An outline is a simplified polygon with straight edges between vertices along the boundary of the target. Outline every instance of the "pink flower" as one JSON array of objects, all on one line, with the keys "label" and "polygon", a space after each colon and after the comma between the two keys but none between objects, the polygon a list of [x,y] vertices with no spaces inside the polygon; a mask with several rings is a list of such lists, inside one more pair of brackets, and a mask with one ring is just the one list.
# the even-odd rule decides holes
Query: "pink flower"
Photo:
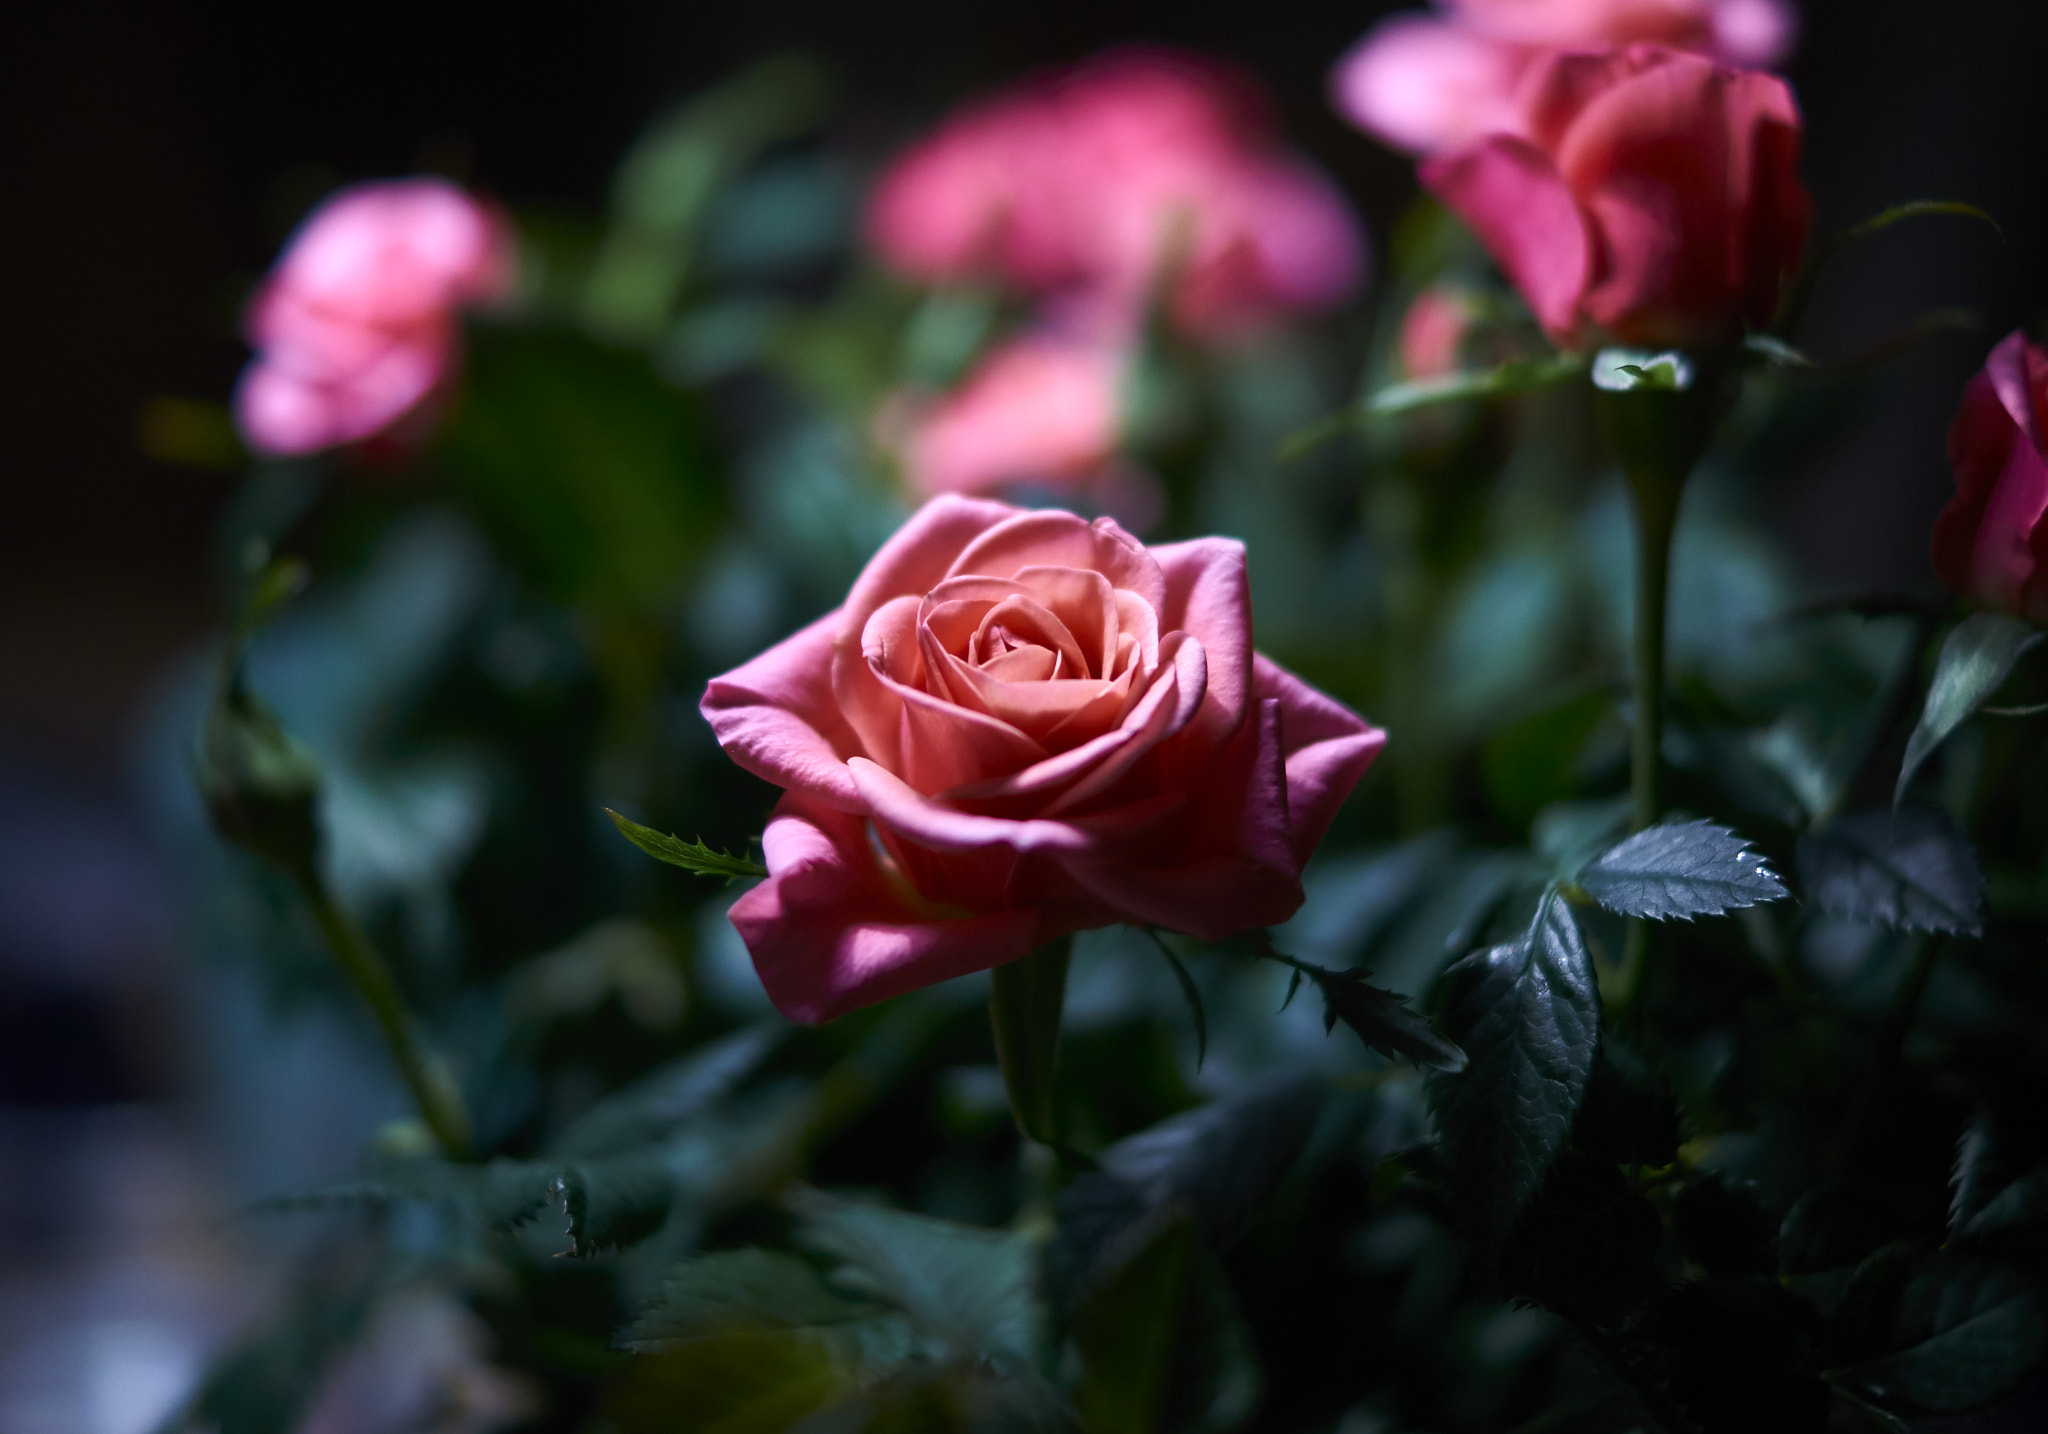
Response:
[{"label": "pink flower", "polygon": [[1461,366],[1462,350],[1475,318],[1472,300],[1462,291],[1449,285],[1435,285],[1417,294],[1404,315],[1397,341],[1397,352],[1403,379],[1414,380],[1437,378],[1457,372]]},{"label": "pink flower", "polygon": [[1243,546],[1215,537],[1148,549],[1111,521],[948,496],[929,502],[873,558],[841,607],[708,687],[701,707],[725,750],[743,767],[787,789],[763,838],[769,876],[730,911],[772,1000],[790,1018],[814,1022],[925,985],[1009,961],[1062,934],[1123,921],[1153,923],[1208,939],[1284,919],[1301,904],[1300,869],[1385,735],[1253,651]]},{"label": "pink flower", "polygon": [[497,213],[443,180],[422,178],[356,185],[329,197],[300,227],[248,308],[246,333],[258,356],[241,377],[234,406],[244,438],[258,452],[295,455],[359,441],[386,431],[423,405],[449,375],[460,349],[459,308],[501,298],[514,276],[511,237]]},{"label": "pink flower", "polygon": [[1492,133],[1524,133],[1525,117],[1515,95],[1526,72],[1551,49],[1604,50],[1641,42],[1694,52],[1743,68],[1767,68],[1787,57],[1796,36],[1796,17],[1787,0],[1439,0],[1440,17],[1406,11],[1384,20],[1339,61],[1330,78],[1334,102],[1349,119],[1395,149],[1424,154],[1466,144]]},{"label": "pink flower", "polygon": [[989,493],[1020,481],[1070,486],[1112,462],[1118,451],[1122,354],[1107,346],[1033,335],[1011,341],[982,360],[958,388],[914,419],[902,449],[911,486],[925,496],[946,492]]},{"label": "pink flower", "polygon": [[1946,586],[1975,603],[2048,625],[2048,486],[2048,353],[2016,331],[1993,349],[1983,370],[1968,383],[1948,437],[1948,453],[1957,492],[1935,522],[1932,545],[1935,570]]},{"label": "pink flower", "polygon": [[878,183],[867,212],[868,235],[885,260],[912,279],[936,284],[988,277],[1034,294],[1081,294],[1126,314],[1135,313],[1155,284],[1166,282],[1168,310],[1190,332],[1213,336],[1256,324],[1283,310],[1325,307],[1348,294],[1363,267],[1363,239],[1347,206],[1330,182],[1276,144],[1257,97],[1243,82],[1210,65],[1165,51],[1117,53],[1035,81],[962,110],[895,162]]},{"label": "pink flower", "polygon": [[1610,341],[1646,347],[1686,347],[1730,342],[1773,317],[1783,277],[1801,260],[1812,208],[1797,171],[1803,124],[1788,86],[1773,76],[1724,68],[1702,57],[1649,46],[1602,54],[1551,53],[1524,80],[1527,137],[1496,135],[1422,163],[1421,182],[1472,227],[1507,272],[1551,338],[1563,347]]}]

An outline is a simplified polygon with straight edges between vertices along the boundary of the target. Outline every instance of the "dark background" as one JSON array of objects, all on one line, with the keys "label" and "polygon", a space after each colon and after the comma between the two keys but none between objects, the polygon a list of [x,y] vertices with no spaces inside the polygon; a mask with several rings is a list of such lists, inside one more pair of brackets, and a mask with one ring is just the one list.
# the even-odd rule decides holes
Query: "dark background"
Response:
[{"label": "dark background", "polygon": [[[123,734],[158,673],[213,622],[203,565],[206,537],[235,476],[156,463],[138,450],[137,414],[151,394],[222,400],[244,356],[234,332],[238,303],[301,208],[334,182],[465,162],[475,182],[512,203],[598,204],[612,164],[654,108],[773,48],[808,46],[835,60],[847,84],[849,124],[877,147],[969,90],[1112,43],[1154,39],[1235,56],[1273,87],[1289,132],[1350,188],[1380,242],[1412,191],[1408,165],[1344,126],[1327,108],[1322,84],[1330,62],[1390,5],[1216,5],[1164,0],[992,6],[886,1],[692,5],[626,2],[521,13],[499,5],[50,5],[7,45],[8,365],[0,438],[0,777],[62,806],[67,792],[115,803]],[[1975,307],[1984,327],[1931,340],[1880,383],[1850,442],[1786,486],[1782,522],[1820,588],[1861,589],[1926,583],[1925,527],[1948,489],[1940,438],[1961,383],[1993,341],[2017,323],[2043,324],[2048,138],[2038,99],[2048,64],[2048,17],[2038,0],[1814,0],[1791,74],[1810,118],[1808,169],[1825,235],[1900,199],[1960,197],[1997,214],[2005,238],[1961,219],[1930,219],[1892,231],[1839,265],[1824,285],[1803,340],[1821,356],[1856,350],[1938,303]]]}]

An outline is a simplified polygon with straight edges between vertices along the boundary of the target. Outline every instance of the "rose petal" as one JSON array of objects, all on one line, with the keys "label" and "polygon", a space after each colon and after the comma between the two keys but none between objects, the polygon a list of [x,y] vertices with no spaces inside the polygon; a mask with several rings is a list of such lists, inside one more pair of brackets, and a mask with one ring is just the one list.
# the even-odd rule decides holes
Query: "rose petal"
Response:
[{"label": "rose petal", "polygon": [[1207,704],[1196,719],[1194,738],[1199,743],[1220,744],[1243,722],[1251,687],[1252,625],[1245,548],[1240,541],[1218,538],[1203,538],[1152,549],[1168,584],[1168,600],[1158,608],[1162,632],[1186,631],[1199,640],[1205,657]]},{"label": "rose petal", "polygon": [[1305,863],[1321,840],[1335,814],[1387,742],[1386,734],[1261,654],[1254,658],[1254,682],[1258,699],[1278,701],[1292,847],[1297,864]]},{"label": "rose petal", "polygon": [[871,614],[889,599],[905,595],[923,596],[947,576],[956,556],[979,535],[1014,518],[1020,510],[1005,504],[944,494],[921,506],[870,560],[852,586],[843,608],[854,633],[859,634]]},{"label": "rose petal", "polygon": [[778,1010],[791,1020],[814,1024],[893,996],[1012,960],[1029,952],[1038,939],[1040,916],[1030,908],[955,919],[935,918],[890,885],[867,839],[864,820],[811,805],[793,794],[783,799],[762,840],[771,876],[735,901],[729,916],[750,951],[765,990]]},{"label": "rose petal", "polygon": [[860,738],[846,722],[832,688],[834,639],[842,624],[841,612],[829,613],[733,671],[711,680],[699,708],[726,753],[745,770],[790,790],[810,793],[842,811],[860,810],[860,797],[842,757],[862,750]]},{"label": "rose petal", "polygon": [[1164,601],[1164,580],[1155,560],[1141,544],[1110,519],[1099,518],[1090,523],[1070,513],[1050,510],[1027,512],[1005,509],[1014,515],[984,531],[961,551],[948,572],[952,576],[978,575],[1012,579],[1028,567],[1062,566],[1100,572],[1113,587],[1131,590],[1158,609]]},{"label": "rose petal", "polygon": [[1587,281],[1593,251],[1585,219],[1564,180],[1544,152],[1523,140],[1497,135],[1467,148],[1423,162],[1418,171],[1422,184],[1470,225],[1529,303],[1539,322],[1560,343],[1570,343],[1577,324],[1577,301]]}]

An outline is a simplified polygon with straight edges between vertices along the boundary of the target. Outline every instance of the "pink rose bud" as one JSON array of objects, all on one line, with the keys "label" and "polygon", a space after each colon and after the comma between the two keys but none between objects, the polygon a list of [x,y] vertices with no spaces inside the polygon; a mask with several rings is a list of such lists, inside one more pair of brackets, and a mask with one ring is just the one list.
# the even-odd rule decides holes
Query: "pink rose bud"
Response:
[{"label": "pink rose bud", "polygon": [[1332,98],[1341,113],[1392,148],[1421,155],[1461,146],[1495,133],[1523,133],[1527,125],[1516,96],[1524,73],[1553,49],[1600,51],[1643,42],[1688,51],[1744,68],[1767,68],[1787,57],[1796,37],[1796,17],[1786,0],[1443,0],[1440,17],[1406,11],[1385,19],[1339,60],[1331,75]]},{"label": "pink rose bud", "polygon": [[1782,280],[1800,262],[1811,220],[1811,201],[1797,173],[1803,126],[1790,89],[1774,76],[1725,68],[1701,57],[1647,45],[1604,54],[1554,53],[1536,64],[1523,83],[1527,137],[1496,135],[1422,163],[1419,176],[1486,244],[1554,341],[1564,348],[1612,342],[1647,348],[1708,346],[1731,342],[1772,319]]},{"label": "pink rose bud", "polygon": [[925,497],[944,492],[993,493],[1020,482],[1069,487],[1113,461],[1118,451],[1123,354],[1105,346],[1036,335],[1015,340],[986,356],[958,389],[914,419],[902,451],[910,485]]},{"label": "pink rose bud", "polygon": [[744,768],[786,789],[763,838],[769,876],[730,909],[771,1000],[789,1018],[813,1023],[897,994],[1009,961],[1063,934],[1125,921],[1159,925],[1210,940],[1284,919],[1303,901],[1299,872],[1341,804],[1383,745],[1385,735],[1254,651],[1243,545],[1217,537],[1147,548],[1113,522],[946,495],[924,506],[872,559],[841,607],[708,687],[701,708],[725,750]]},{"label": "pink rose bud", "polygon": [[257,356],[241,378],[235,403],[238,424],[251,449],[270,454],[299,454],[354,442],[388,431],[423,405],[445,383],[460,350],[459,309],[502,298],[514,277],[511,235],[497,212],[440,179],[420,178],[354,185],[329,198],[302,223],[249,307],[244,327]]},{"label": "pink rose bud", "polygon": [[2048,451],[2048,353],[2016,331],[1993,349],[1983,370],[1969,382],[1948,436],[1948,453],[1957,492],[1935,522],[1932,545],[1934,567],[1942,582],[1969,601],[2048,625]]},{"label": "pink rose bud", "polygon": [[961,110],[896,161],[876,185],[867,213],[868,237],[885,261],[910,278],[931,284],[990,278],[1035,295],[1088,296],[1133,315],[1156,284],[1165,282],[1169,312],[1188,332],[1215,336],[1263,322],[1285,310],[1326,307],[1350,293],[1363,267],[1364,237],[1334,186],[1275,142],[1260,99],[1243,81],[1209,64],[1161,50],[1117,54],[1039,79]]},{"label": "pink rose bud", "polygon": [[1404,316],[1396,344],[1402,377],[1412,381],[1446,376],[1460,370],[1464,343],[1476,316],[1472,300],[1464,291],[1450,285],[1436,285],[1424,290],[1411,302]]}]

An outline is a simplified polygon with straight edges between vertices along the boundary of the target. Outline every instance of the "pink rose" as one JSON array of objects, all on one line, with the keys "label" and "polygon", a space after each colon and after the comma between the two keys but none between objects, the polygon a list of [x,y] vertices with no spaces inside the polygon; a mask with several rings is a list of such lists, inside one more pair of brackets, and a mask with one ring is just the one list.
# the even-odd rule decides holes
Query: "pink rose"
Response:
[{"label": "pink rose", "polygon": [[1341,113],[1390,146],[1409,153],[1429,153],[1466,144],[1492,133],[1523,133],[1526,122],[1515,97],[1523,75],[1551,49],[1600,50],[1649,42],[1697,53],[1743,68],[1770,68],[1791,53],[1797,19],[1786,0],[1442,0],[1440,17],[1407,11],[1385,19],[1338,62],[1331,77],[1333,99]]},{"label": "pink rose", "polygon": [[1552,53],[1525,77],[1522,100],[1529,123],[1527,137],[1496,135],[1422,163],[1421,181],[1478,233],[1556,343],[1566,348],[1608,341],[1645,347],[1687,347],[1729,343],[1772,319],[1783,277],[1801,261],[1812,204],[1797,172],[1803,125],[1789,88],[1775,76],[1723,68],[1701,57],[1648,46],[1604,54]]},{"label": "pink rose", "polygon": [[1031,481],[1070,486],[1112,462],[1119,447],[1122,354],[1107,346],[1033,334],[1010,342],[986,356],[957,389],[914,418],[902,446],[906,472],[912,487],[925,496],[944,492],[989,493],[1016,482]]},{"label": "pink rose", "polygon": [[245,328],[258,357],[243,374],[236,396],[237,422],[253,450],[294,455],[358,441],[387,431],[414,412],[443,385],[460,351],[459,308],[500,299],[512,283],[512,247],[508,229],[495,212],[443,180],[423,178],[355,185],[329,198],[304,221],[250,305]]},{"label": "pink rose", "polygon": [[1935,570],[1945,584],[1970,601],[2048,625],[2048,456],[2048,353],[2016,331],[1993,349],[1983,370],[1968,383],[1948,437],[1948,452],[1957,492],[1935,522],[1932,547]]},{"label": "pink rose", "polygon": [[1283,919],[1301,904],[1300,869],[1385,735],[1253,651],[1243,546],[1215,537],[1147,549],[1111,521],[944,496],[924,506],[873,558],[841,607],[708,687],[701,707],[724,748],[741,766],[787,789],[763,838],[769,876],[730,911],[775,1006],[793,1019],[816,1022],[899,993],[1013,960],[1056,936],[1122,921],[1153,923],[1209,940]]},{"label": "pink rose", "polygon": [[1169,278],[1168,309],[1184,329],[1202,335],[1228,334],[1286,310],[1327,306],[1348,294],[1362,269],[1364,238],[1334,186],[1274,142],[1259,99],[1243,82],[1210,65],[1163,51],[1118,53],[1035,81],[962,110],[895,162],[877,184],[866,217],[869,237],[886,262],[919,282],[942,283],[989,277],[1036,295],[1082,296],[1100,306],[1134,315],[1156,282]]},{"label": "pink rose", "polygon": [[1403,318],[1396,345],[1402,377],[1409,380],[1435,379],[1460,370],[1464,343],[1473,326],[1475,316],[1473,300],[1462,290],[1448,285],[1436,285],[1422,291],[1411,302]]}]

